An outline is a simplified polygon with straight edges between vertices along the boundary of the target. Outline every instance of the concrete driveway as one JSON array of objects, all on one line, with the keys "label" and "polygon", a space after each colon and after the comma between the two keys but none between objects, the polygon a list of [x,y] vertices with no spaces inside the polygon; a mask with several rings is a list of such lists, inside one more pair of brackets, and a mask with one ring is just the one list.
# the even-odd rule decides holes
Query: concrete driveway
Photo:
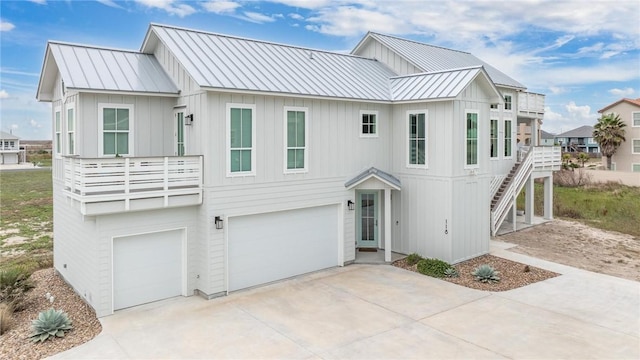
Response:
[{"label": "concrete driveway", "polygon": [[513,358],[640,359],[640,283],[588,272],[509,252],[494,242],[493,254],[561,273],[561,276],[511,291],[496,293],[477,291],[386,265],[355,265],[328,270],[208,301],[195,297],[172,299],[122,311],[101,319],[104,331],[92,341],[53,357],[59,359],[133,358],[138,359],[176,358],[293,359],[333,359],[348,358],[371,359]]}]

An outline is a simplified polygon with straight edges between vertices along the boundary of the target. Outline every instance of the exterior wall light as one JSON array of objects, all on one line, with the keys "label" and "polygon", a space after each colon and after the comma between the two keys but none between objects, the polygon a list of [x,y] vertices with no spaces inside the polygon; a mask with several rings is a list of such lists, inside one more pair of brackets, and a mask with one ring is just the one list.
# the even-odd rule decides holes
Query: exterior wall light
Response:
[{"label": "exterior wall light", "polygon": [[347,202],[348,210],[355,210],[355,203],[353,201],[349,200]]},{"label": "exterior wall light", "polygon": [[190,114],[185,116],[186,123],[184,124],[188,125],[192,125],[194,120],[194,115],[192,114]]},{"label": "exterior wall light", "polygon": [[214,220],[215,226],[215,228],[219,230],[222,229],[223,229],[223,222],[224,220],[220,217],[222,216],[216,216]]}]

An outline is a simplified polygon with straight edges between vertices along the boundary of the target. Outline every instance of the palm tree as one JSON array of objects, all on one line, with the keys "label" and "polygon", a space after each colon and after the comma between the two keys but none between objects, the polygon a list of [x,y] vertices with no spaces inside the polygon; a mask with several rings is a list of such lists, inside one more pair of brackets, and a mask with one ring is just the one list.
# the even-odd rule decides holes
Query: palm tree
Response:
[{"label": "palm tree", "polygon": [[602,155],[607,158],[607,170],[611,170],[611,159],[621,144],[626,140],[624,136],[625,132],[624,127],[627,125],[620,119],[619,115],[612,113],[608,114],[604,114],[599,118],[597,123],[594,127],[593,136],[594,140],[599,144]]}]

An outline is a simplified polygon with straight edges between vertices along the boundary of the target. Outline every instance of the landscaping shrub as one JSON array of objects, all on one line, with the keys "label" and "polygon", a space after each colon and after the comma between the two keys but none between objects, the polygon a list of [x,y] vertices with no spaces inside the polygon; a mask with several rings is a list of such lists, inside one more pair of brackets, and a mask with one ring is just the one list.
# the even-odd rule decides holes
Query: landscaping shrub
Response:
[{"label": "landscaping shrub", "polygon": [[11,306],[7,303],[2,302],[0,305],[0,335],[6,333],[10,328],[12,324],[13,316],[13,310]]},{"label": "landscaping shrub", "polygon": [[554,171],[553,176],[554,184],[556,185],[568,187],[578,187],[588,185],[592,183],[592,177],[587,170],[581,169],[570,170],[564,169],[566,170]]},{"label": "landscaping shrub", "polygon": [[27,292],[31,290],[34,286],[29,278],[31,274],[22,267],[14,267],[0,271],[0,302],[8,303],[14,311],[19,311],[23,309],[23,302]]},{"label": "landscaping shrub", "polygon": [[492,267],[486,264],[483,264],[476,268],[472,273],[476,280],[481,282],[486,283],[498,282],[500,279],[496,270]]},{"label": "landscaping shrub", "polygon": [[416,264],[421,260],[423,260],[423,257],[416,253],[411,253],[413,254],[408,255],[406,259],[408,265],[412,266]]},{"label": "landscaping shrub", "polygon": [[32,321],[32,333],[31,338],[33,342],[43,342],[50,338],[57,337],[64,337],[64,332],[72,329],[71,322],[65,312],[61,310],[55,310],[52,308],[48,310],[40,312],[37,319]]},{"label": "landscaping shrub", "polygon": [[434,277],[439,278],[445,277],[447,269],[451,268],[452,266],[446,262],[438,259],[421,259],[417,264],[417,270],[422,274]]}]

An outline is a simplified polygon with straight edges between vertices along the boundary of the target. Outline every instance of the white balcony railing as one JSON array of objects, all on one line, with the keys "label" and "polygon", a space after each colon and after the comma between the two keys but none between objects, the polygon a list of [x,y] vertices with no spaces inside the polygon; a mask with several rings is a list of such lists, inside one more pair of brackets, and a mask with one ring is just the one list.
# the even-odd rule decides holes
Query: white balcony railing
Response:
[{"label": "white balcony railing", "polygon": [[[202,156],[185,156],[179,157],[84,158],[72,157],[64,157],[64,183],[66,195],[79,202],[81,212],[86,215],[92,215],[117,212],[202,204]],[[176,201],[179,197],[183,200]]]},{"label": "white balcony railing", "polygon": [[19,151],[20,149],[19,147],[15,146],[0,146],[0,151]]},{"label": "white balcony railing", "polygon": [[533,150],[533,170],[536,171],[553,170],[551,171],[560,170],[562,164],[561,153],[561,148],[558,146],[537,146],[532,148]]},{"label": "white balcony railing", "polygon": [[540,117],[544,115],[545,99],[545,95],[541,94],[526,92],[518,92],[518,115],[530,117]]}]

